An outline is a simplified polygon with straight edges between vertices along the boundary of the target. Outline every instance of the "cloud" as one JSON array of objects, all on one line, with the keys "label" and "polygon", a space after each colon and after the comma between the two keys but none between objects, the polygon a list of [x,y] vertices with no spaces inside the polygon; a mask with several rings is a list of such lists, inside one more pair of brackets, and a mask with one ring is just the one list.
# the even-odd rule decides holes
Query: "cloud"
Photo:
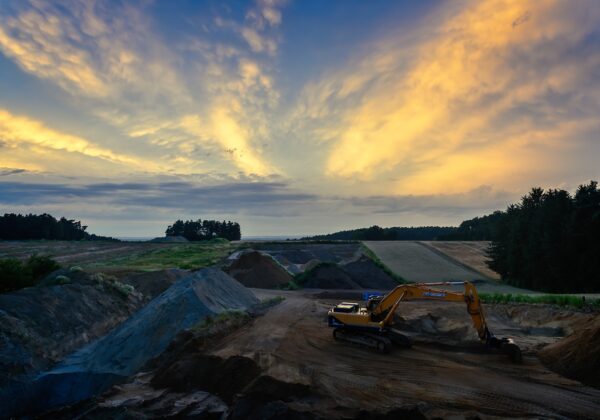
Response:
[{"label": "cloud", "polygon": [[[261,2],[252,6],[242,23],[232,22],[209,29],[231,32],[221,40],[211,39],[198,34],[189,35],[175,43],[160,36],[147,12],[152,5],[144,2],[123,4],[69,1],[45,3],[32,1],[2,3],[0,10],[0,50],[25,71],[59,86],[71,95],[79,109],[101,119],[124,135],[122,142],[130,144],[132,138],[139,144],[145,144],[145,152],[160,160],[178,164],[180,170],[192,171],[229,166],[231,170],[267,175],[276,170],[265,155],[261,145],[268,136],[269,122],[265,114],[277,103],[278,94],[268,73],[269,66],[265,58],[254,57],[255,53],[266,52],[271,56],[276,52],[276,42],[267,27],[275,27],[282,21],[277,2]],[[248,42],[250,48],[243,49],[241,42]],[[232,139],[224,138],[223,134],[232,135]],[[241,39],[231,38],[231,33]]]},{"label": "cloud", "polygon": [[397,193],[430,193],[465,191],[482,182],[514,187],[543,170],[551,172],[554,164],[560,167],[560,153],[571,153],[591,129],[600,130],[597,114],[600,91],[596,78],[600,67],[600,51],[593,39],[598,36],[600,10],[594,2],[534,2],[489,0],[468,3],[460,9],[457,3],[448,3],[420,25],[422,29],[408,35],[396,34],[373,42],[365,54],[305,87],[292,117],[291,127],[310,133],[330,148],[323,167],[329,177],[340,180],[358,179],[375,184],[390,176],[397,180],[386,188]]},{"label": "cloud", "polygon": [[0,167],[0,176],[7,176],[24,173],[29,172],[25,169],[17,168],[14,168]]},{"label": "cloud", "polygon": [[389,214],[399,216],[416,213],[452,217],[457,221],[471,213],[475,214],[503,208],[514,198],[512,194],[485,186],[458,194],[373,196],[354,196],[348,197],[324,195],[304,192],[283,181],[255,182],[242,181],[207,183],[171,180],[153,183],[147,182],[116,183],[112,182],[77,184],[0,181],[0,204],[14,206],[40,206],[63,203],[64,208],[100,203],[111,208],[152,208],[165,211],[171,209],[179,213],[248,214],[259,217],[288,217],[292,215],[302,215],[306,217],[315,217],[320,214],[338,214],[343,210],[344,216],[359,215],[376,215],[369,223],[376,222],[379,216]]},{"label": "cloud", "polygon": [[[22,148],[25,144],[37,148],[58,150],[70,153],[78,153],[86,156],[124,165],[152,169],[152,165],[137,158],[123,154],[101,147],[97,146],[88,140],[49,128],[40,122],[24,116],[15,115],[4,109],[0,108],[0,136],[3,140],[4,148]],[[0,156],[0,164],[5,159]]]}]

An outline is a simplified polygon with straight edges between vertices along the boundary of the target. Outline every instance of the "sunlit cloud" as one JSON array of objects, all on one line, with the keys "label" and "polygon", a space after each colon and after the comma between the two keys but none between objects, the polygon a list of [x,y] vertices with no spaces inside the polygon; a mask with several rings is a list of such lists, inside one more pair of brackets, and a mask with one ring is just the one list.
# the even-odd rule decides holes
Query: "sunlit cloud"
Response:
[{"label": "sunlit cloud", "polygon": [[[227,161],[243,172],[267,175],[275,166],[269,163],[254,143],[258,139],[264,141],[268,128],[265,110],[275,105],[278,95],[263,65],[251,54],[265,52],[271,55],[275,54],[277,42],[268,32],[268,27],[275,27],[282,22],[277,2],[260,2],[250,8],[243,23],[231,23],[226,29],[238,35],[240,44],[210,43],[197,34],[175,49],[157,34],[150,19],[144,13],[144,4],[130,4],[121,5],[91,2],[42,3],[32,2],[15,2],[0,20],[0,50],[27,72],[56,84],[71,94],[94,115],[131,137],[162,150],[162,159],[183,161],[191,172]],[[189,115],[195,115],[212,125],[207,127],[189,123]],[[248,42],[247,51],[243,51],[241,42]],[[232,134],[232,138],[223,138],[223,134]],[[177,55],[182,50],[192,54]],[[183,152],[186,156],[174,156]]]},{"label": "sunlit cloud", "polygon": [[[519,182],[536,169],[536,154],[547,156],[547,146],[560,153],[560,144],[577,141],[577,130],[564,123],[578,121],[587,127],[590,118],[595,117],[600,90],[597,80],[600,60],[600,50],[586,46],[590,36],[599,29],[600,11],[593,3],[499,1],[473,2],[459,11],[454,3],[430,18],[426,25],[428,29],[409,41],[396,37],[376,41],[370,53],[320,81],[307,85],[294,117],[305,121],[307,129],[314,127],[313,133],[331,145],[324,169],[329,176],[339,178],[355,177],[374,181],[391,172],[399,180],[392,191],[418,193],[466,189],[484,180],[502,183],[514,173],[520,173]],[[440,28],[432,33],[430,27]]]},{"label": "sunlit cloud", "polygon": [[[137,192],[171,199],[178,194],[158,194],[171,177],[198,193],[208,184],[261,184],[265,189],[265,205],[248,205],[241,213],[267,219],[279,214],[326,229],[368,223],[372,214],[374,223],[402,225],[427,222],[426,215],[441,223],[503,207],[534,185],[570,188],[597,175],[600,123],[600,8],[597,1],[469,0],[424,5],[390,1],[380,3],[363,16],[354,3],[347,4],[343,14],[298,1],[260,0],[249,2],[192,2],[188,5],[146,1],[8,0],[0,2],[0,70],[8,69],[2,87],[21,83],[25,91],[0,92],[0,175],[3,182],[28,180],[22,185],[84,183],[88,185],[135,182],[149,186]],[[116,185],[121,198],[112,208],[143,213],[124,198],[129,192]],[[224,186],[216,199],[226,204],[206,209],[219,213],[232,204],[225,197],[234,190]],[[191,200],[176,199],[192,213],[203,197]],[[364,19],[359,34],[350,17]],[[71,208],[86,209],[83,201],[70,203]],[[50,186],[35,190],[51,197]],[[35,208],[35,194],[30,194],[29,209]],[[287,195],[301,198],[287,201],[278,199]],[[168,217],[170,208],[156,207]],[[101,194],[97,206],[111,194]]]},{"label": "sunlit cloud", "polygon": [[[0,136],[3,140],[3,147],[11,149],[26,146],[34,147],[34,152],[48,149],[80,154],[89,157],[105,160],[111,162],[149,170],[154,169],[152,165],[137,158],[118,153],[105,148],[99,147],[85,139],[52,129],[40,122],[23,116],[15,115],[4,109],[0,109]],[[2,162],[8,153],[0,154],[0,166],[7,166],[7,162]]]}]

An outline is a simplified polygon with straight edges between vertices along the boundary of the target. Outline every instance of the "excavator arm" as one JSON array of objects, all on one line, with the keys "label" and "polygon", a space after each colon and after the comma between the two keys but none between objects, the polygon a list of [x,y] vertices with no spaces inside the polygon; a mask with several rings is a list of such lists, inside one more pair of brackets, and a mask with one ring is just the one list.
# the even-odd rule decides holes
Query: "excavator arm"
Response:
[{"label": "excavator arm", "polygon": [[[430,300],[454,302],[465,302],[467,306],[467,311],[472,319],[474,327],[478,333],[480,339],[484,341],[488,339],[489,333],[479,298],[475,286],[469,282],[441,282],[437,283],[411,284],[398,286],[382,298],[378,305],[373,308],[372,315],[375,318],[383,318],[385,325],[391,325],[394,314],[401,301],[420,300]],[[461,285],[464,284],[465,289],[464,293],[445,290],[435,289],[430,286]]]},{"label": "excavator arm", "polygon": [[[362,331],[362,336],[366,334],[373,338],[373,331],[377,330],[382,335],[391,331],[395,311],[402,301],[421,300],[431,300],[451,302],[464,302],[480,339],[487,347],[499,349],[510,356],[511,360],[518,363],[521,361],[521,352],[518,346],[509,338],[496,338],[490,331],[487,325],[482,306],[475,286],[469,282],[440,282],[436,283],[407,284],[398,286],[383,297],[369,299],[366,308],[360,308],[358,304],[352,303],[343,303],[332,309],[329,313],[329,325],[336,328],[333,337],[337,337],[337,332],[352,331]],[[449,291],[435,288],[435,286],[449,286],[452,285],[464,285],[464,292]],[[358,341],[354,336],[353,340]],[[393,339],[395,335],[390,335]]]}]

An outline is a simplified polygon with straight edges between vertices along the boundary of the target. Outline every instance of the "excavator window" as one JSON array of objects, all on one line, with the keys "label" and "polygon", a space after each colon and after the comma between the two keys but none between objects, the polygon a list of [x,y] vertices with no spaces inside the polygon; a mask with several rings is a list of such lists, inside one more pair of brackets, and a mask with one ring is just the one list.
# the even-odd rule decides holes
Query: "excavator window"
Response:
[{"label": "excavator window", "polygon": [[350,302],[342,302],[333,308],[333,312],[352,313],[358,312],[359,310],[359,305],[358,303]]}]

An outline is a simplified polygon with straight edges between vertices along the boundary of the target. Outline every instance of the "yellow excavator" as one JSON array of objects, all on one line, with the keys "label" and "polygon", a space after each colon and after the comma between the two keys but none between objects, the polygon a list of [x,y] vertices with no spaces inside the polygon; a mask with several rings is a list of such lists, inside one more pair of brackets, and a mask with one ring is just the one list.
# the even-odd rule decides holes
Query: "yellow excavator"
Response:
[{"label": "yellow excavator", "polygon": [[[406,348],[411,346],[411,342],[408,337],[392,327],[395,312],[402,301],[419,300],[429,300],[466,303],[468,313],[471,317],[479,338],[487,348],[496,349],[508,355],[513,362],[520,363],[522,358],[520,348],[509,338],[498,338],[493,335],[488,328],[478,294],[474,285],[469,282],[438,282],[434,283],[425,283],[407,284],[398,286],[384,296],[376,295],[368,297],[364,307],[354,302],[342,302],[331,309],[328,313],[328,325],[334,328],[333,335],[335,340],[348,342],[360,346],[375,349],[382,353],[389,353],[392,343]],[[464,285],[464,292],[456,292],[434,288],[434,286]]]}]

